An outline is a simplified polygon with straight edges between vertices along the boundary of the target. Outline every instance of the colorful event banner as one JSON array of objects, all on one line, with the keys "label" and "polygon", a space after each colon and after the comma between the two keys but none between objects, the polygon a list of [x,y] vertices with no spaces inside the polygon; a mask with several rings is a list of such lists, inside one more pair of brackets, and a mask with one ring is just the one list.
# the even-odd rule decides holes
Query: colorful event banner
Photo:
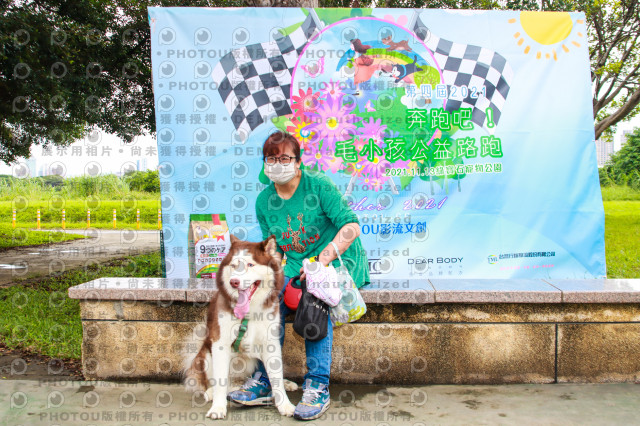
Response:
[{"label": "colorful event banner", "polygon": [[[264,176],[261,147],[269,134],[278,129],[292,133],[303,147],[302,166],[310,173],[321,173],[331,178],[358,216],[372,279],[400,283],[413,278],[599,278],[605,277],[604,215],[597,170],[585,16],[581,13],[387,9],[204,8],[149,8],[162,200],[164,249],[167,278],[195,275],[193,255],[222,255],[230,233],[252,242],[263,239],[255,212],[255,198],[271,182]],[[304,231],[298,219],[292,219],[291,229]],[[218,245],[208,246],[197,239],[209,239]]]}]

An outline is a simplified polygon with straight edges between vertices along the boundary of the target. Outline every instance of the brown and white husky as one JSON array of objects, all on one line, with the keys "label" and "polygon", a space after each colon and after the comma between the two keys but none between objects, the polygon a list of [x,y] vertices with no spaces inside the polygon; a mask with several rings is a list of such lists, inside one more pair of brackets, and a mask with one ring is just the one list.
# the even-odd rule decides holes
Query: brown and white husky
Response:
[{"label": "brown and white husky", "polygon": [[[259,243],[243,241],[231,235],[231,245],[228,253],[221,263],[216,277],[217,293],[210,301],[206,319],[206,334],[197,353],[188,355],[185,359],[184,377],[187,390],[205,391],[205,398],[213,403],[206,416],[213,419],[224,419],[227,412],[227,394],[229,386],[231,364],[235,373],[253,373],[257,358],[264,363],[272,389],[275,404],[281,415],[292,416],[295,408],[290,402],[285,390],[297,390],[297,384],[283,380],[283,364],[279,339],[280,333],[279,293],[283,287],[284,281],[280,255],[276,250],[276,241],[274,235]],[[238,336],[243,318],[248,319],[245,333],[236,352],[232,347]],[[238,364],[244,367],[241,372],[235,371]]]}]

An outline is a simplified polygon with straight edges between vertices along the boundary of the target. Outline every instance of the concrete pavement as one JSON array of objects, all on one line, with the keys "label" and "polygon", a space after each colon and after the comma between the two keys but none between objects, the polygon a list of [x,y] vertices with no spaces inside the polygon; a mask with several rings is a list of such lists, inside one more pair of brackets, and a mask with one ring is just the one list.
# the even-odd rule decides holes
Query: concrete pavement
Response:
[{"label": "concrete pavement", "polygon": [[[331,406],[322,418],[305,424],[350,425],[422,425],[431,424],[606,425],[627,425],[640,424],[640,387],[636,384],[550,384],[546,385],[516,385],[482,386],[446,385],[426,386],[331,385]],[[140,424],[159,425],[188,425],[215,424],[204,416],[210,406],[198,395],[186,394],[179,384],[142,383],[82,382],[59,381],[46,383],[26,380],[6,380],[0,388],[0,423],[8,425],[132,425]],[[243,426],[258,425],[287,425],[302,424],[292,418],[282,418],[274,407],[230,407],[226,419],[216,423]],[[288,393],[293,404],[299,402],[301,391]]]},{"label": "concrete pavement", "polygon": [[50,244],[43,246],[17,247],[0,253],[0,264],[13,266],[0,267],[0,287],[12,285],[14,280],[37,274],[47,275],[56,272],[61,272],[91,264],[102,263],[110,259],[152,252],[160,250],[160,232],[155,230],[107,230],[91,228],[87,230],[69,229],[64,232],[85,235],[90,238]]}]

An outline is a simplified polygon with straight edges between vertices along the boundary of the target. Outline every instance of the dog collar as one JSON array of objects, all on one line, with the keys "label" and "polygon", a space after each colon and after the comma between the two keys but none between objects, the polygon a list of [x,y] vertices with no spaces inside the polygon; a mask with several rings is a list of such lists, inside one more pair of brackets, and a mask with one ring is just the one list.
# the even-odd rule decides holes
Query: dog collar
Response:
[{"label": "dog collar", "polygon": [[242,340],[247,330],[248,318],[245,317],[242,321],[240,327],[238,335],[232,346],[234,352],[239,352],[239,348]]}]

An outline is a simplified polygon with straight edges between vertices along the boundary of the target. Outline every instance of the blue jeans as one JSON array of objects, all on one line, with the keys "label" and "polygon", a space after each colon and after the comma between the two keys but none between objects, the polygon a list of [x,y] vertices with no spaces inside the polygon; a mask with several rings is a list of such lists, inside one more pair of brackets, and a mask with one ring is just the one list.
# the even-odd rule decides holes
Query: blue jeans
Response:
[{"label": "blue jeans", "polygon": [[[331,318],[329,318],[328,325],[327,336],[319,341],[310,341],[305,339],[306,360],[307,372],[304,377],[305,381],[309,379],[328,385],[329,384],[330,370],[332,359],[333,329],[331,322]],[[285,316],[290,312],[294,312],[287,307],[284,302],[284,291],[291,278],[285,276],[285,284],[280,294],[280,320],[281,325],[280,342],[282,347],[285,333]],[[268,376],[263,363],[259,359],[256,371],[260,371],[266,378]]]}]

